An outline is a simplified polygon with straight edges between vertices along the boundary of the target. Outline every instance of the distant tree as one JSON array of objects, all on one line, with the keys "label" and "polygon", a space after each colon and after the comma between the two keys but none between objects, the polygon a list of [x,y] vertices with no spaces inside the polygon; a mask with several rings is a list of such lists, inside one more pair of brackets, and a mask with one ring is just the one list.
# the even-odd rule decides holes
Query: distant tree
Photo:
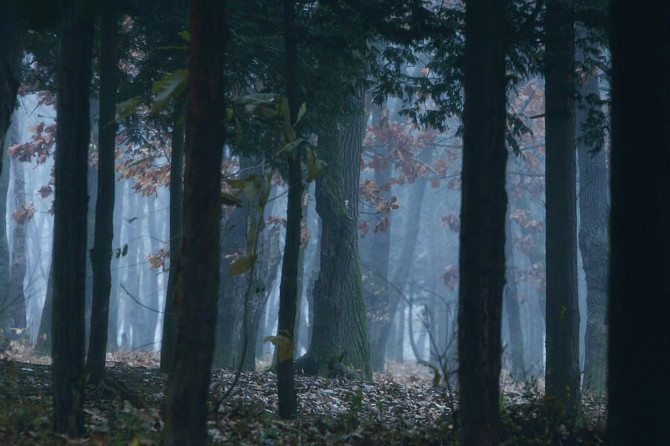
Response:
[{"label": "distant tree", "polygon": [[546,166],[546,353],[546,394],[551,404],[557,404],[555,416],[571,419],[580,417],[581,403],[579,357],[579,314],[577,288],[576,152],[575,147],[574,88],[575,66],[575,37],[572,4],[557,0],[549,0],[546,7],[545,28],[545,80]]},{"label": "distant tree", "polygon": [[506,272],[506,284],[503,297],[504,309],[507,316],[510,344],[507,348],[509,352],[511,367],[510,373],[515,380],[523,380],[525,377],[525,370],[523,338],[523,333],[521,323],[521,316],[516,278],[516,270],[514,248],[514,240],[512,234],[512,224],[508,213],[505,224],[505,250]]},{"label": "distant tree", "polygon": [[172,366],[168,375],[165,427],[163,435],[164,445],[200,445],[207,443],[207,399],[214,346],[219,278],[219,250],[211,248],[219,246],[221,166],[225,126],[224,88],[223,81],[227,32],[225,12],[226,2],[218,0],[193,0],[191,4],[188,82],[188,101],[186,123],[186,158],[184,175],[183,230],[175,301],[176,331]]},{"label": "distant tree", "polygon": [[12,250],[10,265],[10,283],[7,297],[9,317],[11,324],[11,328],[26,328],[26,297],[24,291],[24,281],[27,269],[27,227],[34,211],[32,204],[28,204],[26,197],[24,164],[13,158],[15,204],[12,214],[13,225]]},{"label": "distant tree", "polygon": [[109,307],[110,306],[112,245],[113,237],[113,215],[115,199],[115,139],[118,126],[115,120],[116,112],[118,77],[118,62],[117,45],[119,29],[119,17],[117,2],[101,2],[100,75],[100,103],[98,141],[98,177],[93,248],[90,253],[93,274],[91,322],[86,366],[89,374],[89,385],[99,386],[105,378],[105,361],[108,342]]},{"label": "distant tree", "polygon": [[507,201],[505,182],[507,151],[505,144],[506,120],[506,82],[505,67],[507,15],[507,2],[500,0],[482,0],[466,2],[464,80],[465,88],[462,183],[461,221],[459,262],[460,266],[458,332],[460,408],[460,436],[463,445],[492,445],[498,443],[500,433],[499,406],[499,382],[501,366],[501,329],[503,290],[505,282],[505,221]]},{"label": "distant tree", "polygon": [[612,25],[612,94],[611,125],[612,129],[609,300],[608,395],[607,442],[611,445],[645,444],[650,445],[663,445],[670,436],[670,387],[668,383],[670,367],[670,256],[670,90],[667,85],[670,74],[670,40],[669,36],[670,2],[658,0],[641,5],[625,0],[614,0],[611,7]]},{"label": "distant tree", "polygon": [[71,1],[64,4],[64,20],[60,42],[60,54],[57,81],[57,117],[58,123],[56,139],[59,148],[55,164],[55,177],[56,189],[54,205],[53,278],[54,283],[52,332],[53,418],[55,432],[77,437],[84,434],[84,357],[85,353],[84,302],[84,289],[86,254],[87,172],[89,136],[89,87],[91,79],[91,66],[93,31],[93,15],[83,2]]}]

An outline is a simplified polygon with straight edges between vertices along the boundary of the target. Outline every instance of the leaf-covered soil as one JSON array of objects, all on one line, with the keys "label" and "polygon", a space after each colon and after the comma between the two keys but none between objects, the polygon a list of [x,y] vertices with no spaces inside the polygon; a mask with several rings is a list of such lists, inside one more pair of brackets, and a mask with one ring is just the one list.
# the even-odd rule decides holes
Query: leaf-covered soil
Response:
[{"label": "leaf-covered soil", "polygon": [[[389,364],[388,374],[376,374],[373,381],[365,382],[302,376],[296,378],[300,412],[296,420],[288,421],[277,419],[276,376],[271,372],[242,373],[238,383],[227,398],[221,399],[234,379],[235,371],[217,370],[212,373],[210,400],[209,434],[212,443],[237,445],[312,444],[356,445],[393,444],[427,445],[454,444],[457,437],[457,422],[451,408],[453,399],[446,386],[432,387],[433,376],[427,368],[417,365]],[[19,344],[14,344],[0,361],[0,444],[17,445],[83,444],[100,445],[158,445],[163,424],[161,413],[166,377],[158,371],[158,355],[150,353],[121,353],[109,356],[107,373],[113,392],[88,391],[85,406],[88,437],[74,440],[51,434],[50,368],[47,358],[37,358]],[[504,382],[501,409],[503,424],[502,445],[603,444],[604,400],[590,397],[584,399],[585,419],[583,426],[573,427],[550,422],[538,389],[539,383],[530,381],[524,384]]]}]

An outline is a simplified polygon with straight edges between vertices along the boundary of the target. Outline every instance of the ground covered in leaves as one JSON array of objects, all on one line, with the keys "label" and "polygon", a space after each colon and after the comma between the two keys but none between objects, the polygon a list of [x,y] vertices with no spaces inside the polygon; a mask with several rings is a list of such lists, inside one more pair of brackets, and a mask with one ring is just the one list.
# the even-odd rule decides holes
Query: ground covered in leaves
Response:
[{"label": "ground covered in leaves", "polygon": [[[299,444],[372,445],[408,444],[412,445],[455,444],[457,424],[452,408],[457,403],[446,386],[433,387],[433,374],[423,366],[390,364],[388,374],[378,374],[373,381],[366,382],[298,376],[296,382],[300,412],[296,421],[285,421],[277,418],[276,376],[271,372],[243,373],[227,398],[222,398],[234,380],[235,371],[217,370],[212,373],[209,427],[210,441],[215,444],[248,445]],[[50,368],[48,358],[35,358],[29,349],[13,343],[12,348],[0,357],[0,444],[17,445],[83,444],[100,445],[158,445],[163,424],[161,412],[166,379],[158,370],[157,354],[147,353],[119,353],[108,357],[108,378],[124,390],[124,397],[88,391],[85,408],[88,438],[73,440],[51,434]],[[538,388],[541,383],[531,381],[526,383],[503,383],[503,395],[500,402],[503,419],[503,443],[508,445],[603,444],[604,401],[585,396],[585,424],[577,428],[549,422]]]}]

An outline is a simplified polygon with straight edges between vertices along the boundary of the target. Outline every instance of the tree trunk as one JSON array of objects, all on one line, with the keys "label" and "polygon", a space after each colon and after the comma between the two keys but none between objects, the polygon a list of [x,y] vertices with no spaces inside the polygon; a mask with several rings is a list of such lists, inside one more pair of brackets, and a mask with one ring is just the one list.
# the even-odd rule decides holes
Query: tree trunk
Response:
[{"label": "tree trunk", "polygon": [[612,121],[610,250],[609,300],[608,445],[658,445],[666,443],[670,435],[670,387],[667,382],[670,371],[670,269],[670,205],[670,92],[667,81],[670,77],[670,3],[664,0],[649,1],[643,5],[624,0],[614,0],[612,4]]},{"label": "tree trunk", "polygon": [[506,269],[506,285],[503,297],[506,312],[508,319],[508,325],[510,337],[510,345],[511,373],[513,378],[518,381],[523,380],[526,374],[525,372],[523,334],[521,326],[521,319],[516,282],[516,267],[514,261],[514,246],[510,219],[506,217],[505,228],[505,255],[507,268]]},{"label": "tree trunk", "polygon": [[[361,268],[363,272],[363,288],[365,298],[372,371],[383,371],[385,364],[385,348],[389,330],[393,316],[391,309],[392,300],[397,300],[395,291],[392,299],[390,295],[388,272],[391,241],[390,223],[384,231],[374,233],[370,231],[365,238],[358,239],[361,247]],[[382,166],[376,166],[374,176],[375,183],[379,188],[390,181],[390,171],[388,167],[382,170]],[[390,202],[390,191],[380,190],[379,196]],[[380,217],[387,218],[387,214]]]},{"label": "tree trunk", "polygon": [[[609,207],[607,163],[605,149],[600,147],[593,148],[597,144],[581,141],[578,145],[580,226],[579,231],[579,245],[582,256],[587,288],[587,316],[585,340],[585,355],[583,389],[590,392],[601,393],[606,392],[607,376],[607,324],[606,319],[607,299],[608,233],[608,215]],[[581,100],[576,107],[576,124],[577,134],[584,138],[583,128],[589,118],[591,107],[588,102],[590,96],[599,97],[599,82],[594,73],[587,73],[582,79],[579,95]],[[587,33],[581,31],[582,37]]]},{"label": "tree trunk", "polygon": [[[10,119],[15,108],[18,88],[21,80],[21,61],[23,56],[24,34],[22,22],[10,6],[3,3],[0,7],[0,147],[4,143],[6,133],[9,127]],[[0,174],[2,174],[3,161],[0,161]],[[4,176],[8,176],[8,172],[4,172]]]},{"label": "tree trunk", "polygon": [[506,20],[506,1],[485,0],[467,3],[465,25],[465,63],[464,68],[465,90],[461,212],[458,336],[461,440],[464,445],[497,445],[500,436],[499,403],[499,381],[501,366],[501,329],[503,290],[505,282],[505,261],[504,250],[507,197],[505,189],[505,177],[507,150],[505,146],[506,114],[505,38]]},{"label": "tree trunk", "polygon": [[98,145],[98,177],[94,240],[90,256],[93,274],[91,322],[87,361],[86,365],[90,384],[97,387],[105,378],[105,359],[108,342],[111,281],[111,267],[115,194],[115,138],[118,127],[115,120],[115,113],[118,79],[117,71],[118,57],[116,50],[119,28],[116,2],[103,2],[101,14],[100,87],[100,103]]},{"label": "tree trunk", "polygon": [[53,261],[52,266],[53,271],[52,370],[53,379],[54,431],[73,437],[78,437],[84,434],[84,370],[85,338],[84,315],[86,248],[87,184],[89,132],[89,88],[91,76],[93,21],[79,2],[68,2],[65,8],[58,69],[57,119],[58,123],[56,139],[58,147],[55,162],[55,181]]},{"label": "tree trunk", "polygon": [[[279,416],[284,419],[290,419],[296,417],[297,405],[293,359],[295,342],[294,332],[299,291],[298,285],[301,221],[303,185],[299,147],[287,157],[288,177],[288,193],[286,235],[281,277],[277,334],[286,338],[293,344],[286,353],[286,357],[277,362],[278,411]],[[286,57],[286,86],[290,115],[289,120],[291,124],[296,123],[300,105],[298,77],[297,35],[295,13],[296,0],[284,0],[284,34]]]},{"label": "tree trunk", "polygon": [[[7,235],[7,230],[6,218],[0,218],[0,331],[9,328],[8,321],[8,301],[10,281],[9,282],[10,270],[10,262],[9,243]],[[0,216],[6,216],[9,185],[9,172],[7,169],[4,174],[0,173]],[[0,143],[2,163],[8,167],[9,159],[6,150],[7,146],[2,139]]]},{"label": "tree trunk", "polygon": [[[332,372],[341,373],[341,370],[333,370],[333,365],[339,363],[360,371],[363,377],[369,378],[371,374],[370,356],[358,248],[358,193],[360,173],[360,156],[364,129],[363,113],[353,116],[339,129],[340,124],[335,122],[328,124],[330,128],[319,136],[319,154],[329,167],[316,181],[316,209],[321,219],[321,242],[320,271],[314,287],[314,317],[313,332],[308,353],[300,361],[300,366],[306,373],[326,376]],[[360,96],[353,100],[361,101]]]},{"label": "tree trunk", "polygon": [[547,2],[546,21],[545,89],[546,129],[546,355],[546,393],[550,402],[556,405],[556,417],[579,418],[581,405],[579,357],[579,314],[577,288],[576,184],[576,157],[574,135],[574,91],[573,84],[575,62],[574,33],[571,5],[557,0]]},{"label": "tree trunk", "polygon": [[184,118],[186,111],[186,95],[176,99],[172,119],[173,123],[170,168],[170,197],[169,201],[170,225],[169,231],[170,237],[169,247],[170,251],[170,259],[165,304],[161,348],[160,370],[165,373],[169,372],[174,360],[174,354],[175,318],[174,297],[179,269],[179,255],[181,248],[181,243],[183,222],[182,209],[183,185],[184,140],[185,134]]},{"label": "tree trunk", "polygon": [[191,4],[188,91],[188,107],[186,123],[186,154],[183,211],[183,232],[176,293],[174,301],[177,319],[173,366],[168,375],[166,411],[163,441],[165,445],[201,445],[207,442],[207,401],[210,373],[214,347],[219,279],[219,256],[218,251],[219,241],[221,164],[225,127],[225,116],[223,75],[226,34],[225,15],[226,2],[219,0],[193,0]]}]

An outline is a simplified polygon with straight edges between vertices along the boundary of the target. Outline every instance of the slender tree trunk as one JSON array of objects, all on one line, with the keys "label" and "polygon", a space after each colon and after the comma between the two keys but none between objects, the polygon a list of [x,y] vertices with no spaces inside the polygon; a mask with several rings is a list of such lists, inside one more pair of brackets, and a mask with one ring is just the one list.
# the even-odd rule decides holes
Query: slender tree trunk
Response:
[{"label": "slender tree trunk", "polygon": [[183,229],[175,303],[177,322],[173,364],[168,375],[166,414],[163,443],[167,445],[201,445],[207,442],[207,399],[211,366],[214,348],[219,277],[219,255],[216,249],[219,245],[221,166],[225,127],[224,87],[223,82],[226,34],[225,13],[226,2],[219,0],[193,0],[191,4],[188,94],[188,107],[186,125],[186,156],[184,184]]},{"label": "slender tree trunk", "polygon": [[184,119],[186,112],[186,96],[182,96],[176,100],[173,113],[173,124],[170,169],[170,184],[169,188],[170,194],[169,205],[170,211],[170,226],[169,230],[170,240],[169,244],[170,250],[170,258],[167,289],[166,293],[162,337],[160,370],[165,373],[169,372],[174,360],[173,349],[174,351],[175,319],[174,296],[179,269],[179,257],[181,246],[183,219],[182,212],[184,142],[185,132]]},{"label": "slender tree trunk", "polygon": [[500,0],[469,1],[466,6],[464,83],[465,88],[461,216],[459,266],[460,264],[458,333],[461,441],[463,445],[493,445],[498,443],[500,433],[499,406],[499,381],[501,366],[501,332],[503,292],[505,281],[505,261],[504,250],[507,197],[505,189],[507,150],[505,146],[506,116],[505,36],[506,22],[506,1]]},{"label": "slender tree trunk", "polygon": [[[27,265],[27,227],[30,219],[24,220],[19,217],[19,220],[13,219],[13,224],[12,251],[10,269],[10,278],[7,302],[9,306],[8,310],[10,322],[10,328],[26,328],[26,297],[24,291],[24,280],[26,275]],[[20,214],[27,204],[25,189],[25,179],[24,164],[16,159],[12,159],[14,175],[15,211]]]},{"label": "slender tree trunk", "polygon": [[[8,301],[10,281],[9,282],[10,272],[10,258],[6,219],[7,218],[0,218],[0,331],[9,328],[8,323]],[[9,171],[7,168],[4,173],[0,173],[0,216],[6,216],[9,185]],[[0,155],[3,165],[9,166],[9,158],[6,152],[7,143],[6,145],[3,139],[1,147],[2,151]]]},{"label": "slender tree trunk", "polygon": [[[578,143],[579,185],[579,209],[580,213],[579,244],[582,256],[587,288],[587,316],[585,340],[585,355],[583,389],[590,392],[605,393],[607,380],[607,323],[606,319],[607,299],[607,269],[609,252],[608,239],[608,214],[609,210],[608,177],[605,149],[601,147],[594,153],[594,145],[586,141]],[[587,73],[582,79],[579,95],[581,100],[576,107],[576,132],[583,138],[584,132],[582,128],[586,123],[592,108],[588,101],[591,96],[599,97],[599,83],[595,73]],[[586,33],[582,25],[580,35],[586,38]]]},{"label": "slender tree trunk", "polygon": [[98,145],[98,177],[94,240],[90,256],[93,274],[91,322],[87,361],[86,365],[90,384],[97,387],[104,380],[105,372],[105,359],[108,343],[111,282],[111,267],[115,195],[115,137],[118,126],[115,120],[115,113],[118,79],[117,72],[118,56],[116,52],[119,25],[116,2],[102,2],[101,20],[100,89],[100,103]]},{"label": "slender tree trunk", "polygon": [[515,380],[521,380],[525,378],[525,370],[523,340],[523,336],[516,281],[516,268],[514,260],[514,247],[510,219],[506,217],[505,228],[505,255],[507,268],[506,269],[506,285],[503,298],[508,320],[508,325],[510,336],[510,344],[511,374]]},{"label": "slender tree trunk", "polygon": [[[295,344],[294,333],[298,293],[298,276],[299,264],[303,182],[302,178],[300,153],[296,148],[288,157],[288,194],[286,235],[280,289],[278,327],[278,334],[287,338],[291,343]],[[284,0],[284,25],[286,56],[286,80],[287,96],[290,112],[290,122],[294,124],[297,120],[297,113],[300,105],[298,82],[297,36],[295,14],[295,0]],[[288,357],[278,361],[277,367],[278,407],[279,416],[284,419],[290,419],[296,417],[297,405],[293,359],[294,347],[290,347]]]},{"label": "slender tree trunk", "polygon": [[546,21],[546,52],[545,59],[546,97],[545,101],[546,117],[546,289],[546,393],[552,402],[557,404],[555,415],[560,418],[565,417],[569,419],[580,417],[581,403],[579,357],[579,315],[577,287],[576,157],[574,135],[574,86],[575,66],[574,31],[571,4],[557,0],[547,2]]},{"label": "slender tree trunk", "polygon": [[664,0],[649,1],[643,5],[624,0],[613,0],[612,5],[612,136],[610,240],[611,244],[609,296],[608,445],[662,445],[670,438],[670,387],[667,380],[670,373],[670,239],[670,93],[668,86],[670,75],[670,3]]},{"label": "slender tree trunk", "polygon": [[91,76],[91,66],[93,31],[93,22],[79,2],[68,2],[65,8],[58,71],[57,117],[58,123],[56,139],[58,146],[55,163],[55,182],[56,186],[54,206],[53,276],[54,286],[52,331],[53,419],[55,432],[77,437],[84,434],[84,371],[85,338],[84,315],[86,248],[87,184],[89,132],[89,88]]}]

